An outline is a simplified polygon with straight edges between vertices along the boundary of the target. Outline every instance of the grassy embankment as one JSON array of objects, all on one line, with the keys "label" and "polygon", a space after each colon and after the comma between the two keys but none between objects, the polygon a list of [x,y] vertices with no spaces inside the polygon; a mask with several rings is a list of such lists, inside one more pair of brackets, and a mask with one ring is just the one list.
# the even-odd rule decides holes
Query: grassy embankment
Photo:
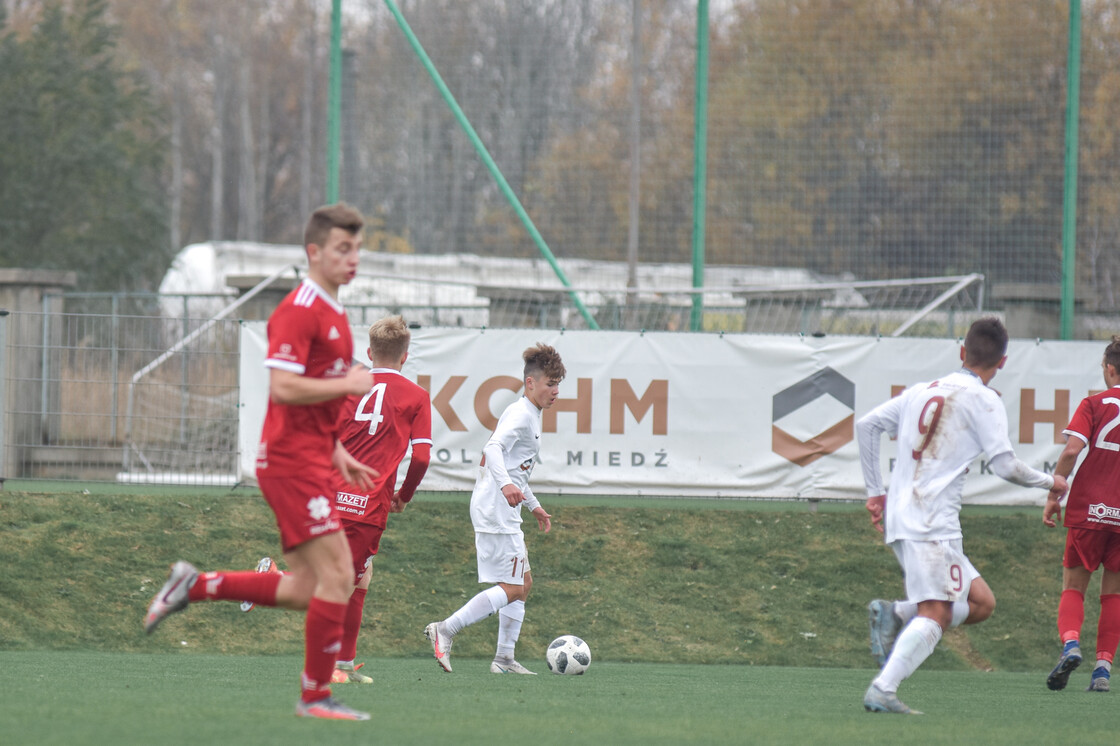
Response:
[{"label": "grassy embankment", "polygon": [[[544,497],[554,519],[551,534],[540,534],[531,518],[525,525],[535,582],[520,643],[519,659],[540,661],[546,643],[560,633],[578,633],[590,642],[597,660],[868,668],[865,603],[873,597],[896,598],[903,590],[893,554],[879,542],[859,505],[824,505],[812,512],[806,504],[733,501],[619,501],[606,508],[583,499]],[[116,490],[34,492],[0,491],[0,650],[72,650],[280,654],[298,653],[303,645],[301,615],[261,608],[245,615],[232,603],[198,605],[169,620],[150,639],[141,632],[143,610],[176,558],[188,559],[203,569],[252,568],[260,556],[277,552],[277,536],[270,512],[255,491],[216,492]],[[965,509],[965,549],[994,590],[1000,605],[986,624],[951,631],[924,669],[1048,671],[1058,649],[1054,623],[1060,587],[1060,552],[1065,533],[1043,528],[1037,510]],[[419,657],[431,654],[421,631],[427,622],[447,616],[478,590],[466,496],[420,495],[404,514],[393,516],[376,563],[377,574],[368,598],[359,654],[373,657]],[[492,654],[497,624],[488,619],[456,638],[457,658],[487,658]],[[1096,603],[1087,603],[1086,629],[1095,629]]]}]

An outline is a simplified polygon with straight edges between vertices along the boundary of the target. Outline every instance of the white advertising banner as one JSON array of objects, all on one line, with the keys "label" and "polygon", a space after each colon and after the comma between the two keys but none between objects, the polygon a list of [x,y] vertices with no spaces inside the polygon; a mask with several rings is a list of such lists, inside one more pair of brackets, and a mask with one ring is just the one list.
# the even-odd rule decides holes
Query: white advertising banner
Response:
[{"label": "white advertising banner", "polygon": [[[861,499],[864,493],[854,429],[855,419],[909,384],[933,379],[960,368],[960,344],[952,340],[529,330],[474,330],[426,328],[414,330],[410,356],[403,373],[429,390],[432,397],[434,452],[422,489],[470,491],[476,477],[481,449],[502,410],[520,394],[522,350],[538,342],[550,343],[561,353],[568,371],[555,406],[545,412],[540,462],[532,477],[538,493]],[[1007,365],[990,384],[1002,393],[1016,455],[1036,468],[1051,471],[1065,441],[1061,433],[1082,397],[1103,387],[1099,365],[1105,342],[1040,342],[1012,340]],[[241,469],[250,479],[267,399],[265,322],[245,322],[241,342]],[[1014,487],[992,474],[985,460],[976,461],[966,482],[967,504],[1042,504],[1044,492]],[[882,445],[884,477],[894,457],[894,443],[885,439]],[[363,363],[366,329],[352,329]]]}]

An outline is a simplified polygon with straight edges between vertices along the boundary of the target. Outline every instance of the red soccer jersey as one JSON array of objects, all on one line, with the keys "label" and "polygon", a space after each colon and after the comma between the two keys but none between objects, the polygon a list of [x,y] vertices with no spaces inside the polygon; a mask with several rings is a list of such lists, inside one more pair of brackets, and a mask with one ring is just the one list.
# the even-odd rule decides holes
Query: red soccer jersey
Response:
[{"label": "red soccer jersey", "polygon": [[[339,436],[346,450],[361,462],[377,470],[381,474],[368,494],[355,493],[354,486],[343,482],[340,475],[335,476],[335,485],[338,496],[337,508],[345,520],[356,521],[363,517],[372,517],[377,513],[377,521],[382,525],[396,485],[397,471],[410,446],[431,445],[431,419],[429,395],[427,391],[392,368],[374,368],[374,385],[365,396],[348,396],[339,414]],[[377,511],[378,506],[383,504],[384,510]]]},{"label": "red soccer jersey", "polygon": [[1073,479],[1067,503],[1064,526],[1108,530],[1120,532],[1120,476],[1120,386],[1086,398],[1082,401],[1064,432],[1067,436],[1080,438],[1087,444],[1088,450]]},{"label": "red soccer jersey", "polygon": [[[269,319],[267,330],[269,345],[265,366],[316,378],[344,377],[352,364],[353,345],[345,309],[324,290],[310,279],[305,279],[278,306]],[[331,461],[337,432],[337,415],[345,399],[339,398],[309,405],[286,405],[269,401],[257,457],[257,473],[269,476],[283,476],[295,474],[311,474],[327,483],[333,470]]]}]

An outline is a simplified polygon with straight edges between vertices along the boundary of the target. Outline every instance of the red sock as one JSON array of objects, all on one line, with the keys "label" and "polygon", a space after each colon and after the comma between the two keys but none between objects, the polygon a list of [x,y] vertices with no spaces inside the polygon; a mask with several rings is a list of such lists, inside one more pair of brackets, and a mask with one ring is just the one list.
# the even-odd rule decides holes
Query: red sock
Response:
[{"label": "red sock", "polygon": [[339,660],[348,661],[353,660],[356,656],[356,645],[363,615],[363,607],[367,594],[367,589],[356,588],[350,598],[347,608],[340,653]]},{"label": "red sock", "polygon": [[1097,648],[1097,658],[1111,663],[1120,643],[1120,594],[1102,594],[1100,598],[1101,611],[1098,623]]},{"label": "red sock", "polygon": [[1074,589],[1066,589],[1061,594],[1058,611],[1058,630],[1063,643],[1073,640],[1079,640],[1084,618],[1084,594]]},{"label": "red sock", "polygon": [[305,631],[305,663],[302,679],[302,700],[307,703],[316,702],[331,695],[330,682],[341,647],[343,627],[348,605],[344,603],[333,603],[314,597],[310,601],[307,613]]},{"label": "red sock", "polygon": [[253,571],[203,572],[189,591],[190,602],[220,600],[250,601],[263,606],[275,606],[276,602],[277,589],[283,575],[279,573],[260,573]]}]

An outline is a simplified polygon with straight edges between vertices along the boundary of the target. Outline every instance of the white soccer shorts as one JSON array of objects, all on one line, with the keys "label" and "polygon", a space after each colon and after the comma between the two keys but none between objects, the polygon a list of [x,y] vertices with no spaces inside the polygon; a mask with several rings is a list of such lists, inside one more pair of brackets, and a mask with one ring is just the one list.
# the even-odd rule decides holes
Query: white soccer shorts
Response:
[{"label": "white soccer shorts", "polygon": [[476,548],[478,572],[478,582],[483,583],[504,583],[512,585],[524,585],[524,574],[530,571],[526,546],[523,533],[505,534],[476,533]]},{"label": "white soccer shorts", "polygon": [[915,602],[938,600],[951,602],[967,598],[972,580],[981,576],[963,552],[963,543],[961,539],[953,540],[927,541],[897,540],[890,545],[902,567],[908,601]]}]

